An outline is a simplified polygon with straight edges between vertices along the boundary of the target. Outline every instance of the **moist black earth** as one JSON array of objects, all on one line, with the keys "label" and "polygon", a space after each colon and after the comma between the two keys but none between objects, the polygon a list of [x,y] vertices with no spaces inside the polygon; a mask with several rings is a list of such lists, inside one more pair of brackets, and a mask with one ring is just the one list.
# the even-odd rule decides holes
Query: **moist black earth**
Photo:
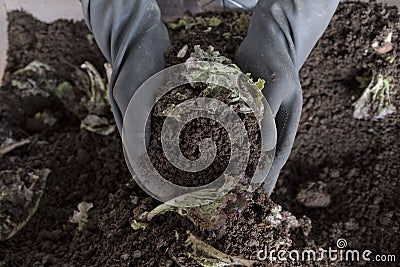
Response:
[{"label": "moist black earth", "polygon": [[[80,129],[80,120],[54,97],[26,96],[11,86],[11,74],[34,60],[40,60],[55,69],[57,82],[68,81],[77,89],[78,84],[73,73],[85,61],[89,61],[104,75],[102,68],[105,61],[95,44],[91,43],[90,34],[83,22],[58,21],[52,24],[45,24],[22,12],[10,13],[8,64],[3,86],[0,91],[0,133],[6,133],[19,140],[34,135],[33,142],[2,157],[0,161],[0,170],[14,170],[19,168],[50,169],[46,189],[37,212],[25,228],[12,239],[0,243],[0,266],[178,266],[196,266],[193,260],[184,255],[188,248],[176,239],[175,229],[184,240],[186,229],[225,253],[255,260],[257,250],[282,242],[285,250],[335,246],[339,238],[345,238],[350,249],[368,249],[377,254],[396,254],[398,262],[400,247],[400,225],[399,141],[399,117],[397,112],[380,121],[354,120],[352,104],[363,94],[357,79],[365,72],[367,64],[374,63],[384,75],[392,76],[398,91],[399,71],[399,14],[397,8],[376,4],[346,3],[340,5],[329,27],[306,62],[300,74],[304,98],[302,117],[292,154],[281,175],[271,201],[259,190],[254,195],[254,201],[239,215],[235,215],[221,231],[200,231],[188,220],[174,213],[157,216],[145,230],[134,231],[130,226],[135,210],[149,210],[158,204],[137,187],[125,165],[119,133],[103,136]],[[224,55],[232,59],[245,34],[249,18],[248,14],[225,13],[199,15],[185,27],[170,30],[172,45],[167,55],[168,66],[183,62],[193,50],[194,45],[213,46]],[[273,201],[300,218],[301,226],[293,231],[289,229],[290,220],[275,228],[263,228],[258,224],[276,207]],[[77,231],[77,225],[67,222],[81,201],[92,202],[94,207],[89,213],[89,220],[84,232]],[[385,38],[389,32],[393,33],[393,49],[383,56],[374,52],[372,44]],[[34,118],[37,112],[50,112],[58,121],[51,127],[38,126]],[[179,59],[175,56],[184,45],[188,45],[189,50],[185,58]],[[210,26],[209,19],[216,16],[222,22],[217,26]],[[307,263],[311,266],[331,266],[335,263]],[[395,57],[394,63],[388,63],[386,56]],[[400,98],[398,93],[393,100],[398,105]],[[397,266],[391,262],[383,266]],[[284,213],[287,218],[292,218],[289,213]],[[359,265],[353,261],[349,266]],[[306,266],[306,262],[296,266]]]}]

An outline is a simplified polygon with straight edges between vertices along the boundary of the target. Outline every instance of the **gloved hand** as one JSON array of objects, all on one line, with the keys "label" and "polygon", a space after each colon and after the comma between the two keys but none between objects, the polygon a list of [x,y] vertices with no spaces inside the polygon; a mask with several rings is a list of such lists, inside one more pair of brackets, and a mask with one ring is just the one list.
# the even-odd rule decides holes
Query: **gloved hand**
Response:
[{"label": "gloved hand", "polygon": [[278,135],[275,157],[270,171],[264,183],[267,193],[271,194],[275,186],[280,171],[286,162],[290,154],[299,122],[302,106],[302,93],[298,73],[312,49],[327,27],[340,0],[259,0],[253,12],[248,34],[238,51],[236,62],[243,71],[252,73],[255,78],[262,78],[266,80],[266,85],[263,91],[275,118]]},{"label": "gloved hand", "polygon": [[140,85],[154,74],[163,69],[165,64],[164,52],[167,50],[170,44],[168,32],[165,26],[162,22],[159,8],[157,4],[156,0],[81,0],[85,21],[93,35],[100,49],[113,68],[110,84],[110,101],[119,131],[121,133],[124,114],[133,95]]}]

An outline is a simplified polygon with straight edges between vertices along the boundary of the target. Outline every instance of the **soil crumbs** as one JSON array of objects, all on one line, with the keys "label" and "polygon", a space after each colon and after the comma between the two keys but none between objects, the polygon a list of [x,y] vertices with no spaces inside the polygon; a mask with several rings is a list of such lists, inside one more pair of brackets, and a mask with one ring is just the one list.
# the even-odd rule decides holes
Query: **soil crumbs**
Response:
[{"label": "soil crumbs", "polygon": [[[400,76],[398,59],[389,64],[385,56],[400,56],[398,42],[394,41],[392,50],[383,57],[374,52],[372,45],[375,41],[381,41],[392,30],[394,40],[398,40],[400,26],[398,9],[375,4],[348,3],[341,4],[328,29],[312,53],[301,71],[304,99],[302,118],[292,155],[282,173],[271,199],[300,218],[296,229],[290,229],[296,219],[287,212],[282,212],[284,220],[276,227],[266,229],[260,226],[260,220],[272,214],[276,205],[259,191],[255,194],[253,203],[239,216],[233,218],[223,230],[204,232],[194,228],[190,221],[174,213],[159,216],[144,230],[135,231],[129,226],[134,216],[133,209],[149,210],[158,204],[137,187],[125,165],[119,135],[115,133],[105,137],[80,129],[80,120],[51,96],[26,96],[11,86],[11,74],[34,60],[40,60],[55,69],[58,82],[67,81],[76,87],[74,72],[84,61],[88,61],[101,71],[104,60],[91,38],[84,24],[59,21],[52,24],[43,23],[22,12],[10,12],[10,49],[5,84],[0,91],[0,133],[7,133],[17,140],[35,135],[34,142],[10,153],[0,159],[0,170],[24,168],[51,168],[46,189],[37,212],[25,228],[12,239],[0,243],[0,266],[196,266],[196,262],[185,255],[188,249],[176,235],[175,230],[183,234],[189,229],[197,236],[225,253],[249,259],[256,259],[256,253],[266,245],[271,249],[280,242],[284,250],[323,247],[336,248],[338,238],[345,238],[350,249],[368,249],[377,254],[396,254],[400,249],[400,212],[398,204],[400,200],[399,167],[399,118],[397,112],[380,121],[354,120],[352,104],[363,94],[356,79],[366,72],[365,64],[374,63],[395,81],[397,91]],[[184,45],[188,45],[190,54],[194,45],[200,44],[205,48],[210,45],[232,59],[245,34],[249,16],[245,14],[213,14],[198,17],[186,26],[171,31],[172,47],[166,56],[170,65],[183,62],[175,56]],[[84,231],[80,233],[68,219],[81,201],[93,203],[94,207],[89,213],[89,220]],[[58,120],[53,126],[44,126],[34,119],[38,112],[49,112]],[[333,266],[333,262],[299,262],[295,263],[278,263],[278,266]],[[209,25],[210,16],[220,18],[222,23],[213,26]],[[393,101],[399,104],[400,97],[398,93]],[[349,262],[348,266],[356,266],[357,262]]]}]

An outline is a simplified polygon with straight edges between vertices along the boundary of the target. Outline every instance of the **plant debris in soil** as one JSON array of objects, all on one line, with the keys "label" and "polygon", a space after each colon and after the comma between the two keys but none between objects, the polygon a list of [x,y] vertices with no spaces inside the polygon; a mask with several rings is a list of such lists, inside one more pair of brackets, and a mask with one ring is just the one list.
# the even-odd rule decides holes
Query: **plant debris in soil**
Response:
[{"label": "plant debris in soil", "polygon": [[[196,85],[187,84],[180,87],[169,92],[158,101],[154,108],[152,120],[152,133],[148,153],[154,167],[163,177],[176,184],[186,186],[200,186],[205,185],[213,181],[223,174],[231,159],[231,145],[227,130],[217,122],[211,119],[205,118],[198,118],[193,120],[186,124],[180,135],[180,148],[184,156],[190,160],[198,160],[201,155],[199,146],[199,142],[207,138],[211,138],[216,146],[216,157],[210,166],[201,171],[195,172],[185,172],[172,165],[164,154],[161,139],[161,134],[164,123],[167,117],[173,117],[177,121],[181,120],[177,116],[185,118],[189,114],[174,114],[170,111],[184,101],[201,97],[208,97],[216,99],[223,102],[238,114],[247,132],[250,147],[249,154],[249,158],[245,174],[247,178],[252,178],[260,157],[260,144],[261,144],[258,121],[254,115],[246,105],[246,101],[241,96],[238,92],[238,88],[232,88],[228,89],[218,86],[208,84],[204,83]],[[195,52],[185,61],[188,68],[196,69],[196,61],[205,61],[217,63],[229,67],[234,66],[236,71],[237,66],[233,65],[231,60],[222,56],[211,46],[203,49],[199,46],[195,46]],[[232,126],[231,133],[237,136],[245,134],[240,132]],[[197,66],[197,73],[207,73],[200,68],[204,66]],[[227,75],[224,69],[220,69],[218,75]],[[252,90],[259,90],[255,83],[252,83]],[[241,170],[231,170],[241,176]],[[253,81],[248,77],[250,83]],[[224,123],[228,122],[226,118]]]},{"label": "plant debris in soil", "polygon": [[[399,154],[400,150],[399,133],[400,128],[399,105],[400,101],[399,42],[400,17],[398,8],[378,4],[346,3],[340,5],[329,27],[313,51],[300,73],[304,100],[302,116],[292,154],[281,175],[274,193],[272,199],[296,215],[307,215],[312,221],[313,229],[310,234],[313,239],[324,247],[333,246],[340,237],[346,239],[350,249],[369,249],[375,254],[395,254],[398,263],[400,247],[400,184],[399,179],[400,167]],[[379,119],[372,118],[378,114],[368,108],[368,116],[363,119],[354,119],[354,103],[361,97],[372,80],[371,68],[385,79],[389,78],[393,84],[390,89],[392,93],[391,100],[396,110]],[[317,193],[325,199],[326,205],[329,195],[331,202],[326,208],[314,208],[304,201]],[[384,45],[391,32],[391,50],[384,53],[377,51],[376,43]],[[309,189],[310,184],[319,185],[319,191],[312,190],[305,199],[303,193]],[[360,77],[368,77],[365,84],[360,83]],[[385,262],[385,266],[396,266],[396,263]],[[367,263],[368,266],[383,266],[376,263]]]},{"label": "plant debris in soil", "polygon": [[[377,71],[385,77],[392,77],[395,84],[393,91],[399,90],[396,82],[400,79],[398,59],[391,62],[386,57],[398,57],[399,17],[397,9],[376,4],[347,3],[341,4],[330,26],[310,56],[301,73],[304,96],[304,108],[301,122],[291,158],[282,173],[272,199],[283,208],[273,202],[260,190],[254,193],[252,201],[240,214],[233,216],[221,230],[205,230],[195,226],[191,220],[174,212],[168,212],[151,220],[146,227],[131,228],[131,224],[137,216],[160,205],[139,189],[126,168],[119,135],[115,133],[103,136],[81,129],[81,119],[87,115],[86,110],[72,110],[53,96],[25,95],[11,85],[11,74],[37,59],[56,70],[55,78],[58,84],[67,81],[76,92],[88,85],[77,78],[76,70],[86,61],[91,62],[104,78],[103,65],[105,61],[97,47],[90,42],[90,35],[83,22],[75,23],[61,20],[51,24],[42,23],[22,12],[9,13],[9,30],[10,50],[4,85],[0,91],[0,132],[19,140],[38,134],[31,144],[17,148],[1,157],[0,170],[35,169],[50,168],[46,187],[37,212],[25,227],[13,238],[0,243],[0,266],[198,266],[200,254],[207,250],[209,260],[215,260],[216,254],[223,257],[220,253],[248,260],[256,260],[256,252],[265,248],[296,249],[335,247],[337,238],[345,238],[351,248],[369,249],[378,254],[396,254],[399,250],[399,163],[399,117],[395,112],[378,121],[353,119],[353,104],[364,92],[356,78],[365,76],[365,64],[374,63]],[[168,66],[183,62],[192,54],[194,45],[213,46],[224,55],[232,59],[246,32],[249,14],[200,14],[193,18],[188,17],[171,30],[172,47],[166,55]],[[83,230],[78,232],[76,224],[68,222],[74,210],[82,202],[93,204]],[[389,31],[393,32],[392,40],[393,48],[383,56],[371,44],[383,41]],[[278,266],[331,266],[335,263],[283,262]],[[43,123],[34,116],[40,112],[49,114],[57,120],[53,125]],[[315,195],[324,196],[323,203],[315,201]],[[399,94],[394,94],[394,104],[399,103]],[[187,45],[187,51],[176,56]]]}]

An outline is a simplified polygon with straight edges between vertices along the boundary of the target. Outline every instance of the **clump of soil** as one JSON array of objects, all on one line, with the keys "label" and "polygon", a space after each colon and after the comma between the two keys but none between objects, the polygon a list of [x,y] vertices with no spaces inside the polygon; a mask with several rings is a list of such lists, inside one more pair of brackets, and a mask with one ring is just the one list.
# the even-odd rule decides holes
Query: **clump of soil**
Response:
[{"label": "clump of soil", "polygon": [[[272,199],[301,218],[304,214],[311,218],[313,227],[310,233],[310,224],[306,218],[296,220],[288,212],[280,212],[280,223],[269,228],[261,227],[263,218],[276,214],[277,206],[259,190],[254,195],[253,202],[240,214],[235,215],[221,231],[200,231],[186,218],[171,212],[155,218],[145,230],[134,231],[130,226],[135,212],[149,210],[158,204],[137,187],[125,165],[119,135],[102,136],[80,129],[80,121],[53,97],[27,97],[10,85],[11,74],[37,58],[55,68],[59,82],[68,81],[75,87],[79,86],[73,76],[73,71],[85,61],[91,62],[101,71],[104,60],[96,46],[91,44],[85,24],[60,21],[47,25],[22,12],[9,13],[9,30],[11,47],[4,86],[0,89],[0,133],[10,133],[18,140],[37,133],[35,141],[4,156],[0,162],[0,170],[14,170],[20,168],[51,169],[46,188],[37,212],[25,228],[13,238],[0,244],[0,266],[178,266],[196,266],[195,262],[184,254],[189,249],[182,245],[187,230],[225,253],[255,260],[256,253],[267,245],[271,248],[281,242],[283,250],[333,246],[339,237],[346,238],[350,247],[370,249],[375,253],[394,254],[398,251],[399,229],[399,172],[398,115],[392,114],[387,119],[375,122],[354,120],[352,104],[362,94],[355,77],[362,75],[364,63],[375,62],[397,81],[400,79],[398,61],[386,66],[371,48],[372,41],[392,29],[394,40],[398,40],[399,18],[397,9],[374,4],[347,3],[340,6],[331,24],[306,63],[301,74],[304,96],[303,116],[292,155],[282,174]],[[168,65],[180,63],[191,53],[194,45],[213,46],[224,55],[232,59],[244,36],[249,18],[248,14],[213,14],[206,16],[199,16],[184,27],[171,31],[172,47],[167,55]],[[331,200],[326,207],[304,207],[298,200],[298,192],[306,192],[312,182],[325,184],[322,194],[328,194]],[[89,211],[89,220],[84,231],[80,232],[68,220],[81,201],[93,203],[94,208]],[[32,127],[30,123],[37,113],[46,111],[57,119],[57,123],[48,127]],[[180,59],[175,56],[185,44],[190,48],[186,57]],[[217,26],[209,27],[210,16],[219,17],[222,22]],[[393,41],[394,47],[389,55],[398,55],[400,47]],[[333,263],[319,262],[308,265],[331,266]],[[306,263],[285,263],[290,266],[305,266]],[[400,103],[398,93],[394,103]],[[180,236],[177,242],[176,233]]]},{"label": "clump of soil", "polygon": [[[206,185],[219,177],[227,167],[231,156],[231,145],[227,130],[216,121],[206,118],[199,118],[187,123],[180,134],[180,148],[184,156],[190,160],[197,160],[201,155],[199,148],[199,142],[207,138],[211,138],[216,145],[217,150],[216,157],[211,165],[203,170],[198,172],[185,172],[172,165],[166,157],[163,151],[161,140],[161,136],[162,128],[167,116],[152,116],[152,134],[148,153],[153,165],[160,174],[166,179],[176,184],[189,187]],[[253,114],[246,114],[239,111],[237,113],[241,119],[247,131],[250,145],[250,155],[246,171],[247,178],[251,179],[255,171],[260,155],[260,136],[258,123]],[[184,101],[198,97],[204,88],[195,88],[188,84],[172,91],[160,99],[154,109],[158,113],[167,110],[170,105],[178,105]],[[178,99],[178,95],[183,95],[188,99],[182,100]]]}]

